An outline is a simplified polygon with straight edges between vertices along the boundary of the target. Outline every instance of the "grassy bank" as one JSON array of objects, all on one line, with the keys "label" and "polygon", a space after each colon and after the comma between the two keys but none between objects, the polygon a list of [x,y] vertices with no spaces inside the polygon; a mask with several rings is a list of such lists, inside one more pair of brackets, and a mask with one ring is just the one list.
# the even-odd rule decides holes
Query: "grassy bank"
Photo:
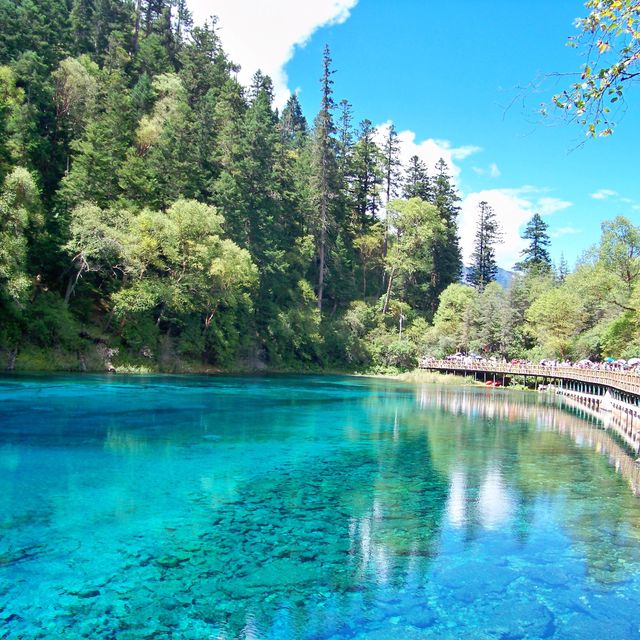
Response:
[{"label": "grassy bank", "polygon": [[405,372],[391,369],[356,370],[345,367],[340,368],[314,366],[302,362],[297,366],[276,367],[253,363],[236,363],[230,366],[219,367],[173,354],[158,358],[146,358],[121,351],[115,353],[102,344],[86,349],[81,353],[74,353],[56,348],[46,348],[27,346],[14,353],[0,350],[0,370],[20,372],[71,372],[102,373],[111,372],[121,374],[143,375],[148,374],[240,374],[263,373],[343,375],[357,375],[396,380],[410,383],[479,386],[484,386],[472,378],[417,369]]},{"label": "grassy bank", "polygon": [[27,345],[14,351],[0,349],[0,371],[26,373],[32,372],[53,373],[111,373],[140,375],[153,374],[246,374],[257,373],[351,375],[355,373],[354,368],[333,366],[326,367],[306,362],[283,366],[268,366],[258,361],[241,361],[222,366],[214,365],[173,353],[164,352],[152,357],[131,354],[123,349],[114,349],[104,344],[86,346],[81,352],[73,352],[56,347],[46,348]]},{"label": "grassy bank", "polygon": [[466,377],[449,374],[443,374],[436,372],[419,369],[412,370],[414,371],[384,374],[373,374],[378,377],[397,380],[405,382],[414,383],[450,385],[479,386],[486,386],[481,382],[477,381],[471,377]]}]

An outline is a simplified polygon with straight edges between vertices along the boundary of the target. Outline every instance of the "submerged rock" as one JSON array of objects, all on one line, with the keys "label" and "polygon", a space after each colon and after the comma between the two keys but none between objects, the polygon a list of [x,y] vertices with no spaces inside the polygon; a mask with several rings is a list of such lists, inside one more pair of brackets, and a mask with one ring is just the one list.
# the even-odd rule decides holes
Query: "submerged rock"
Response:
[{"label": "submerged rock", "polygon": [[182,555],[167,555],[156,559],[156,564],[164,568],[175,568],[188,561],[190,556]]}]

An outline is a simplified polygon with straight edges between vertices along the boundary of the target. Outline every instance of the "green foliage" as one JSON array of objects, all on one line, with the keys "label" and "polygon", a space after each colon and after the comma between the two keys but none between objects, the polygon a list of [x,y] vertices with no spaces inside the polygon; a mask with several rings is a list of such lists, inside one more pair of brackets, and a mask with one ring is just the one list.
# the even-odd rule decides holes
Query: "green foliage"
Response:
[{"label": "green foliage", "polygon": [[479,353],[504,356],[508,355],[507,344],[507,326],[510,309],[506,293],[497,282],[490,282],[475,300],[473,311],[474,337],[470,344],[473,351]]},{"label": "green foliage", "polygon": [[157,348],[160,337],[160,333],[158,325],[150,313],[146,313],[143,309],[133,318],[122,327],[120,334],[124,344],[133,351],[138,353],[146,349],[152,355],[157,352]]},{"label": "green foliage", "polygon": [[603,330],[601,336],[602,351],[603,355],[618,358],[629,358],[636,357],[640,350],[640,319],[637,313],[626,311],[620,316],[616,318],[606,325]]},{"label": "green foliage", "polygon": [[30,282],[28,270],[28,255],[35,231],[42,224],[39,191],[32,175],[25,169],[17,167],[5,178],[2,192],[0,192],[0,295],[18,302],[24,301],[28,293]]},{"label": "green foliage", "polygon": [[640,7],[635,0],[588,0],[585,5],[590,11],[589,15],[576,21],[579,34],[569,39],[569,44],[573,47],[580,49],[585,59],[579,79],[567,89],[553,97],[554,104],[585,128],[588,137],[612,135],[616,124],[613,120],[616,105],[622,103],[626,84],[638,76],[638,62],[640,58]]},{"label": "green foliage", "polygon": [[59,295],[52,292],[44,292],[37,295],[25,311],[24,318],[26,329],[26,338],[29,343],[41,347],[60,347],[69,351],[76,351],[82,348],[83,344],[80,338],[80,326],[68,309]]},{"label": "green foliage", "polygon": [[[296,96],[292,96],[280,115],[273,105],[273,82],[258,71],[248,88],[242,87],[217,35],[216,21],[193,28],[184,0],[125,1],[61,0],[0,0],[0,323],[0,348],[19,366],[45,366],[47,348],[65,368],[104,366],[102,350],[118,349],[117,364],[132,371],[217,366],[325,367],[376,370],[412,369],[420,356],[472,350],[509,357],[542,354],[629,355],[639,344],[640,230],[622,217],[605,224],[601,243],[584,257],[573,274],[563,267],[555,280],[549,269],[545,223],[535,217],[525,234],[532,244],[525,258],[526,268],[507,292],[491,282],[496,271],[493,247],[499,235],[490,207],[483,205],[476,289],[460,284],[461,260],[457,222],[460,200],[444,160],[429,168],[416,156],[401,177],[398,137],[393,125],[381,135],[365,117],[356,133],[349,101],[334,105],[332,60],[327,47],[322,58],[321,108],[310,128]],[[626,9],[592,0],[591,8]],[[402,184],[404,199],[394,199]]]},{"label": "green foliage", "polygon": [[391,224],[397,231],[397,239],[389,248],[386,262],[389,275],[389,292],[394,291],[398,297],[415,309],[425,313],[429,310],[431,299],[437,294],[434,290],[435,274],[434,252],[436,244],[446,232],[446,224],[436,207],[417,198],[406,200],[396,200],[389,203],[388,210]]},{"label": "green foliage", "polygon": [[456,283],[451,285],[441,294],[439,307],[434,318],[431,339],[433,355],[442,356],[461,351],[466,352],[469,348],[472,317],[476,299],[478,295],[475,289],[466,285]]},{"label": "green foliage", "polygon": [[124,271],[131,279],[129,285],[114,295],[116,314],[125,316],[128,312],[153,311],[159,319],[170,320],[180,313],[199,311],[208,324],[221,306],[232,307],[251,303],[246,292],[255,284],[257,273],[247,251],[238,247],[232,241],[220,238],[223,219],[214,208],[194,201],[180,200],[173,204],[166,213],[144,210],[130,221],[123,240]]},{"label": "green foliage", "polygon": [[602,223],[602,237],[599,250],[599,262],[606,271],[611,272],[622,284],[629,296],[640,279],[640,227],[634,226],[628,219],[618,215],[614,220]]},{"label": "green foliage", "polygon": [[584,312],[581,299],[574,289],[568,283],[559,287],[549,290],[536,299],[527,311],[527,320],[532,324],[534,333],[547,353],[563,358],[571,356],[571,340],[577,336],[584,325]]},{"label": "green foliage", "polygon": [[77,136],[83,132],[88,122],[95,113],[100,71],[98,65],[85,54],[77,58],[68,58],[62,61],[57,69],[52,75],[55,85],[55,97],[57,116],[60,123],[67,128],[72,135]]}]

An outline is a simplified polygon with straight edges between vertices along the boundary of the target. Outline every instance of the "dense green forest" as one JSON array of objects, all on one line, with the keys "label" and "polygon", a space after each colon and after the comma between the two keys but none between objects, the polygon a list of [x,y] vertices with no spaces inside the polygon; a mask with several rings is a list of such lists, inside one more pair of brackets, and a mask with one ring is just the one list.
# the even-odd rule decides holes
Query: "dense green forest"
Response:
[{"label": "dense green forest", "polygon": [[530,244],[507,291],[496,283],[495,244],[500,241],[499,212],[482,202],[473,261],[464,285],[457,225],[459,195],[443,160],[429,168],[417,157],[402,167],[398,136],[392,125],[381,137],[369,120],[354,123],[350,102],[334,97],[330,51],[319,62],[319,112],[308,122],[294,94],[280,112],[274,108],[271,80],[258,72],[248,88],[237,83],[237,68],[222,49],[214,23],[195,27],[182,0],[0,0],[0,354],[2,367],[23,369],[146,370],[187,371],[248,368],[378,370],[414,367],[419,356],[469,350],[506,357],[637,355],[640,350],[640,230],[623,217],[603,224],[601,244],[586,253],[571,274],[563,261],[555,268],[549,259],[546,223],[536,214],[523,234]]}]

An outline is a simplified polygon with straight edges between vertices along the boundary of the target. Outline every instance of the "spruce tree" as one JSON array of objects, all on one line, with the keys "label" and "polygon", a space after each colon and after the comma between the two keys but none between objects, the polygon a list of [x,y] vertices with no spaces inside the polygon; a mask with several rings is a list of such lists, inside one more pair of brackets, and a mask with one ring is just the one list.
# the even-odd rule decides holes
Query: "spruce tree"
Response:
[{"label": "spruce tree", "polygon": [[289,98],[281,114],[279,126],[282,142],[289,146],[298,147],[303,143],[307,133],[307,121],[303,114],[299,100],[296,94],[292,94]]},{"label": "spruce tree", "polygon": [[400,185],[401,172],[400,151],[400,143],[395,127],[392,123],[389,128],[382,147],[385,199],[385,204],[387,204],[398,195],[398,189]]},{"label": "spruce tree", "polygon": [[569,272],[569,267],[563,252],[561,254],[559,264],[557,270],[557,278],[558,282],[563,283],[565,280]]},{"label": "spruce tree", "polygon": [[74,40],[74,45],[76,53],[87,53],[95,50],[96,39],[95,26],[95,4],[94,0],[73,0],[71,14],[71,23]]},{"label": "spruce tree", "polygon": [[521,252],[523,260],[516,265],[516,268],[522,270],[530,270],[548,273],[551,269],[551,261],[548,249],[550,243],[550,239],[548,233],[548,224],[544,222],[539,214],[535,213],[527,225],[521,238],[529,241],[529,246]]},{"label": "spruce tree", "polygon": [[337,141],[336,156],[343,190],[347,192],[351,191],[353,177],[352,174],[353,168],[352,166],[354,142],[352,105],[347,100],[343,99],[338,105],[339,112],[338,116],[337,133],[336,137]]},{"label": "spruce tree", "polygon": [[416,197],[428,202],[433,202],[433,191],[430,178],[429,178],[426,164],[416,155],[410,158],[409,164],[406,170],[403,191],[403,198],[408,199]]},{"label": "spruce tree", "polygon": [[485,200],[479,203],[479,215],[476,230],[471,267],[468,280],[478,291],[482,292],[488,283],[495,280],[497,273],[497,264],[495,258],[495,245],[501,241],[501,231],[495,213],[492,208]]},{"label": "spruce tree", "polygon": [[400,185],[401,173],[400,150],[400,144],[394,124],[390,124],[389,128],[383,144],[382,153],[383,183],[385,194],[385,228],[383,254],[386,256],[388,249],[389,219],[389,215],[386,209],[390,201],[398,195],[398,189]]},{"label": "spruce tree", "polygon": [[434,284],[431,304],[432,312],[435,312],[438,297],[443,290],[453,283],[459,280],[462,270],[462,256],[459,242],[457,220],[460,210],[459,204],[460,198],[448,173],[448,166],[444,160],[440,159],[436,164],[436,173],[433,180],[427,182],[426,175],[422,187],[428,201],[435,205],[445,224],[445,231],[434,246],[434,269],[433,276]]},{"label": "spruce tree", "polygon": [[328,253],[330,249],[328,245],[331,222],[332,204],[335,194],[336,161],[334,136],[335,132],[335,127],[332,114],[334,107],[332,80],[331,58],[329,47],[325,45],[323,56],[323,72],[321,78],[321,107],[314,124],[314,166],[316,194],[316,199],[318,207],[318,218],[315,224],[318,256],[317,301],[317,308],[321,313],[323,302]]},{"label": "spruce tree", "polygon": [[358,228],[366,228],[375,222],[377,213],[380,207],[380,188],[382,183],[381,158],[380,150],[375,141],[375,128],[370,120],[366,119],[360,123],[360,133],[359,138],[354,148],[353,161],[353,195],[356,217],[355,223]]}]

